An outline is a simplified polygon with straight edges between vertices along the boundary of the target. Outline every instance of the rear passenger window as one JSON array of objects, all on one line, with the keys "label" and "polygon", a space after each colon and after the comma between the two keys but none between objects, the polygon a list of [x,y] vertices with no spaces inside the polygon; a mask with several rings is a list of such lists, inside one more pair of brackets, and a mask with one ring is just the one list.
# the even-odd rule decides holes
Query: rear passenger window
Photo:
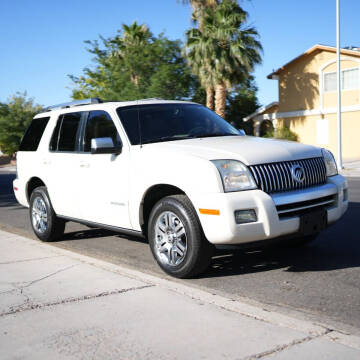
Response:
[{"label": "rear passenger window", "polygon": [[32,120],[32,121],[26,130],[19,147],[19,151],[36,151],[40,142],[40,141],[50,117],[44,117],[42,118],[36,118]]},{"label": "rear passenger window", "polygon": [[84,152],[90,152],[91,148],[91,139],[96,138],[110,137],[113,140],[114,146],[121,145],[121,140],[114,123],[112,119],[108,113],[104,111],[90,111],[87,122],[85,131],[84,144]]},{"label": "rear passenger window", "polygon": [[81,117],[81,111],[76,113],[71,113],[62,115],[58,121],[53,134],[50,145],[50,149],[53,151],[77,151],[77,143],[79,128]]}]

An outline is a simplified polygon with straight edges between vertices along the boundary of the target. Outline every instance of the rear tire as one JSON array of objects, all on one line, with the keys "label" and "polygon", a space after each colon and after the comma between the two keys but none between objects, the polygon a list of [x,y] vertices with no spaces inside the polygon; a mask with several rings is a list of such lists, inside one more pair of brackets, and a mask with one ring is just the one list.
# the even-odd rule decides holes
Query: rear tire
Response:
[{"label": "rear tire", "polygon": [[196,276],[206,270],[210,263],[214,246],[208,242],[203,233],[199,219],[191,202],[187,196],[183,195],[173,195],[161,199],[153,208],[150,215],[148,225],[148,235],[150,247],[153,255],[160,267],[169,275],[179,278],[188,278]]},{"label": "rear tire", "polygon": [[63,235],[65,227],[65,221],[57,217],[53,209],[45,186],[41,186],[34,189],[31,195],[30,200],[30,205],[29,209],[30,217],[30,221],[34,232],[37,237],[42,241],[46,242],[55,241],[61,239]]}]

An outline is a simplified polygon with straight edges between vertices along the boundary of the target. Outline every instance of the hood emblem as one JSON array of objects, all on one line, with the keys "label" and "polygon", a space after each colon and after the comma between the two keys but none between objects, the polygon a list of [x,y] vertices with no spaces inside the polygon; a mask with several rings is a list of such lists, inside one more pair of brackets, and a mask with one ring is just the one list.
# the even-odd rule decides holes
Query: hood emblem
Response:
[{"label": "hood emblem", "polygon": [[291,172],[292,178],[297,182],[302,184],[305,179],[305,172],[303,167],[297,164],[296,164],[291,167]]}]

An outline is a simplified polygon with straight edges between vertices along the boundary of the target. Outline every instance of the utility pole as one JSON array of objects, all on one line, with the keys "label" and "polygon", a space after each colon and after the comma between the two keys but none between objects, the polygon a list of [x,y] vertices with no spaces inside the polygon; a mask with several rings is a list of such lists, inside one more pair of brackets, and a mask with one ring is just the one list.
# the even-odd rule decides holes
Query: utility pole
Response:
[{"label": "utility pole", "polygon": [[341,110],[341,72],[340,55],[341,57],[340,50],[340,0],[336,0],[336,31],[337,53],[337,140],[338,144],[337,165],[339,170],[343,169],[342,160],[342,133]]}]

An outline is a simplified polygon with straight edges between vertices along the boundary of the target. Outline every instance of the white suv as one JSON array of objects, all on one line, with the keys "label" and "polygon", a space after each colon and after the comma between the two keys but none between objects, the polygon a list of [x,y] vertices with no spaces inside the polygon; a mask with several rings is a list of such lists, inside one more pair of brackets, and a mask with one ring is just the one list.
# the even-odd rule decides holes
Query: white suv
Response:
[{"label": "white suv", "polygon": [[329,224],[339,219],[348,207],[348,188],[346,180],[338,172],[332,154],[326,150],[298,143],[245,136],[207,108],[195,103],[152,99],[129,102],[114,102],[102,103],[98,98],[55,106],[36,116],[26,131],[17,154],[17,177],[13,184],[16,197],[19,203],[30,208],[31,224],[36,235],[43,241],[53,241],[61,238],[67,220],[147,237],[154,257],[164,271],[175,277],[191,277],[205,270],[210,261],[214,244],[239,244],[284,237],[293,238],[292,242],[309,242]]}]

